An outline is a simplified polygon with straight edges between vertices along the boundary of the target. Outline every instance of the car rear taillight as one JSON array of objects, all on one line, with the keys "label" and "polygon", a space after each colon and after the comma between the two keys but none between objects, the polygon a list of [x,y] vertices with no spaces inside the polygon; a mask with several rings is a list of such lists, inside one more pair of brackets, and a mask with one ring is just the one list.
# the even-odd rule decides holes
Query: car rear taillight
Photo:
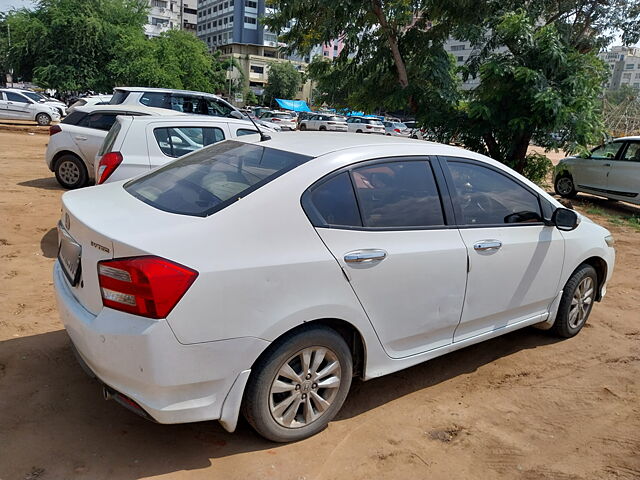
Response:
[{"label": "car rear taillight", "polygon": [[278,118],[273,118],[272,121],[275,122],[279,122],[282,120]]},{"label": "car rear taillight", "polygon": [[394,128],[394,132],[399,133],[401,133],[401,130],[398,128]]},{"label": "car rear taillight", "polygon": [[122,154],[119,152],[110,152],[103,155],[99,163],[98,170],[98,184],[101,184],[105,182],[122,162],[123,158]]},{"label": "car rear taillight", "polygon": [[366,125],[367,130],[368,129],[372,129],[373,127],[370,125]]},{"label": "car rear taillight", "polygon": [[51,125],[49,129],[49,135],[51,136],[57,133],[59,133],[63,131],[59,125]]},{"label": "car rear taillight", "polygon": [[165,318],[175,306],[198,276],[198,272],[189,268],[162,258],[153,256],[144,256],[121,259],[102,261],[98,263],[98,275],[103,305],[110,308],[154,319]]}]

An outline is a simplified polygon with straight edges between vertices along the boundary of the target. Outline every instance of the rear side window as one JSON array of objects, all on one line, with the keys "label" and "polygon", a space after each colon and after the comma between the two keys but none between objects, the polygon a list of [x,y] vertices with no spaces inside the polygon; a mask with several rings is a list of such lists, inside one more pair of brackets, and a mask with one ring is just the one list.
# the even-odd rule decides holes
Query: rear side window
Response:
[{"label": "rear side window", "polygon": [[5,92],[6,97],[7,101],[21,103],[30,103],[27,98],[20,94],[13,92]]},{"label": "rear side window", "polygon": [[312,157],[241,142],[226,141],[202,149],[190,155],[170,163],[140,178],[131,181],[125,185],[126,191],[140,200],[160,210],[187,215],[205,217],[218,211],[266,184],[295,167],[309,161]]},{"label": "rear side window", "polygon": [[170,127],[168,128],[158,128],[154,129],[154,136],[161,150],[165,155],[176,158],[193,152],[205,146],[224,140],[224,133],[220,128],[212,127]]},{"label": "rear side window", "polygon": [[64,118],[61,123],[63,124],[74,125],[78,125],[87,115],[86,113],[78,111],[73,111],[73,112]]},{"label": "rear side window", "polygon": [[462,215],[459,223],[467,225],[494,225],[520,223],[536,223],[542,221],[542,216],[537,196],[514,180],[492,169],[475,164],[453,161],[447,161],[457,195],[458,207]]},{"label": "rear side window", "polygon": [[130,92],[128,91],[120,90],[116,90],[112,96],[112,97],[108,103],[114,105],[118,105],[123,103],[128,96]]},{"label": "rear side window", "polygon": [[237,129],[236,132],[236,136],[253,135],[259,134],[259,132],[255,130],[245,129]]},{"label": "rear side window", "polygon": [[112,127],[116,119],[117,115],[123,114],[121,112],[98,112],[89,114],[78,122],[78,126],[107,131]]},{"label": "rear side window", "polygon": [[306,210],[313,210],[312,218],[312,222],[317,225],[338,226],[360,226],[362,225],[354,192],[348,172],[343,172],[331,178],[317,186],[312,190],[308,198],[309,204],[311,208]]},{"label": "rear side window", "polygon": [[397,162],[381,163],[363,167],[353,170],[352,175],[361,211],[364,227],[421,227],[440,226],[445,224],[439,193],[435,181],[434,176],[429,163],[424,161],[403,161]]},{"label": "rear side window", "polygon": [[116,139],[121,129],[121,125],[117,120],[107,134],[98,152],[98,155],[101,156],[108,152],[113,151],[112,149]]},{"label": "rear side window", "polygon": [[[144,92],[140,99],[140,103],[146,106],[160,108],[168,109],[172,109],[171,97],[170,93],[156,92]],[[110,103],[114,104],[113,97]]]}]

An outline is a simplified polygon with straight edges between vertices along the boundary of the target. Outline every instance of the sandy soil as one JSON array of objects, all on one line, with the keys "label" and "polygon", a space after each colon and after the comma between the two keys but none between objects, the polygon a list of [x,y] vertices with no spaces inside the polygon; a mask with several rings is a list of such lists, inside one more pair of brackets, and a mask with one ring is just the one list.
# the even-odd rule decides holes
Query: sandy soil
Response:
[{"label": "sandy soil", "polygon": [[[12,133],[0,130],[0,434],[0,480],[123,479],[156,478],[189,479],[458,479],[640,479],[640,300],[638,276],[640,233],[596,217],[611,229],[617,240],[618,262],[606,299],[595,307],[588,326],[575,339],[560,341],[530,328],[477,345],[387,377],[367,382],[356,381],[338,419],[319,435],[296,444],[278,445],[262,440],[243,422],[235,434],[228,434],[215,422],[170,426],[154,424],[138,417],[116,404],[102,400],[99,386],[85,375],[75,361],[55,308],[50,274],[56,251],[55,225],[59,216],[59,197],[63,193],[44,164],[43,153],[48,137],[20,128]],[[583,197],[580,208],[594,201],[600,208],[638,212],[631,207]]]}]

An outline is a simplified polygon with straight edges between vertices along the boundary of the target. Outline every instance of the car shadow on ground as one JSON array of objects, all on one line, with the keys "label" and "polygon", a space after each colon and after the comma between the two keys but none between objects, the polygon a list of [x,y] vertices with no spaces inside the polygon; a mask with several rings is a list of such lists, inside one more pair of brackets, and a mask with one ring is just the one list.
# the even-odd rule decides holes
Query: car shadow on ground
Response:
[{"label": "car shadow on ground", "polygon": [[49,258],[56,258],[58,250],[58,239],[57,228],[52,228],[43,235],[40,242],[41,250],[44,257]]},{"label": "car shadow on ground", "polygon": [[63,187],[59,185],[56,179],[52,176],[53,177],[47,177],[25,181],[17,184],[23,186],[48,190],[53,190],[66,191]]},{"label": "car shadow on ground", "polygon": [[[133,479],[150,477],[182,470],[194,470],[210,467],[218,459],[247,452],[266,450],[272,453],[283,445],[261,439],[242,419],[235,433],[229,435],[216,421],[177,425],[161,425],[142,419],[112,401],[103,401],[99,383],[85,375],[74,358],[66,332],[62,330],[48,333],[0,341],[0,403],[4,412],[11,412],[11,417],[0,422],[0,444],[10,447],[5,451],[7,461],[0,463],[0,478],[14,478],[10,475],[26,475],[31,467],[72,475],[72,471],[65,470],[69,464],[89,465],[93,478],[108,478],[115,465],[128,466],[120,470],[119,478]],[[556,338],[534,329],[524,329],[447,355],[400,372],[366,382],[354,381],[350,394],[336,421],[345,420],[404,396],[476,370],[482,366],[525,349],[535,348],[556,342]],[[24,466],[12,464],[12,450],[21,451],[30,447],[35,428],[38,436],[38,449],[46,450],[32,453]]]}]

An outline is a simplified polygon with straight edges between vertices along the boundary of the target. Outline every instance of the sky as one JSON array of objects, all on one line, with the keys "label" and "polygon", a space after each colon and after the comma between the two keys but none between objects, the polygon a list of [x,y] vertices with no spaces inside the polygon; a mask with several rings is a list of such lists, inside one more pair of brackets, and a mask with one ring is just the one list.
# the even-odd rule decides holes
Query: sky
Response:
[{"label": "sky", "polygon": [[0,0],[0,12],[4,12],[13,8],[32,7],[35,2],[31,0]]}]

